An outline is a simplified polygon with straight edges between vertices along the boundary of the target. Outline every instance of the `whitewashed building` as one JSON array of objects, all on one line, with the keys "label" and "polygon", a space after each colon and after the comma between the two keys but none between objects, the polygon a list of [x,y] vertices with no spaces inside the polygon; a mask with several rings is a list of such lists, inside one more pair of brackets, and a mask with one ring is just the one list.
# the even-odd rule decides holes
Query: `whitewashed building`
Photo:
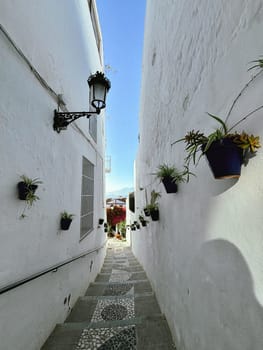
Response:
[{"label": "whitewashed building", "polygon": [[[76,1],[52,0],[39,1],[1,0],[0,5],[0,199],[1,204],[0,219],[1,224],[0,235],[1,242],[0,249],[0,348],[6,350],[38,350],[57,323],[63,322],[77,299],[83,293],[99,271],[104,260],[106,236],[102,225],[98,225],[99,218],[105,218],[104,173],[104,115],[93,116],[89,119],[81,118],[59,133],[53,129],[54,110],[60,107],[60,111],[90,111],[88,81],[90,75],[103,70],[103,47],[95,0],[80,0]],[[25,201],[18,199],[17,186],[21,175],[41,180],[36,193],[39,198],[32,207],[24,211]],[[60,215],[64,210],[75,215],[68,231],[60,230]],[[21,285],[24,279],[33,278],[47,269],[53,270]],[[85,257],[71,261],[81,255]],[[72,261],[60,267],[57,265]]]},{"label": "whitewashed building", "polygon": [[[149,196],[152,189],[162,192],[159,200],[160,220],[131,233],[132,248],[151,281],[162,310],[166,316],[178,350],[228,350],[249,349],[261,350],[263,346],[263,281],[262,277],[263,223],[262,209],[263,205],[262,176],[263,166],[262,147],[243,169],[240,179],[214,180],[204,156],[196,167],[191,167],[197,176],[191,178],[189,183],[180,184],[177,194],[167,194],[162,184],[152,176],[158,165],[165,163],[183,168],[185,155],[183,143],[173,144],[192,129],[211,133],[217,125],[215,121],[208,117],[206,111],[225,118],[233,102],[245,85],[260,69],[247,71],[263,52],[263,9],[261,0],[208,1],[148,0],[146,17],[140,116],[140,141],[136,163],[136,208],[138,217],[146,203],[145,192]],[[262,105],[263,74],[259,74],[241,94],[230,115],[229,126],[254,109]],[[259,111],[237,127],[237,131],[245,130],[249,133],[263,137],[263,110]]]}]

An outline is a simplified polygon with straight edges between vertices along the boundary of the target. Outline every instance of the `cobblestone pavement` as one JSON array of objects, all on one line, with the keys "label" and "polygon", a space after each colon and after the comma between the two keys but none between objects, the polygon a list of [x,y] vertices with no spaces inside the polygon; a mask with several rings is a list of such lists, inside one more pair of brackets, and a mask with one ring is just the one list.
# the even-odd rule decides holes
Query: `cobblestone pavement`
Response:
[{"label": "cobblestone pavement", "polygon": [[78,300],[65,323],[57,326],[42,348],[42,350],[121,350],[175,350],[167,323],[160,310],[150,284],[144,271],[125,242],[110,239],[108,245],[107,254],[101,272],[87,290],[86,295]]}]

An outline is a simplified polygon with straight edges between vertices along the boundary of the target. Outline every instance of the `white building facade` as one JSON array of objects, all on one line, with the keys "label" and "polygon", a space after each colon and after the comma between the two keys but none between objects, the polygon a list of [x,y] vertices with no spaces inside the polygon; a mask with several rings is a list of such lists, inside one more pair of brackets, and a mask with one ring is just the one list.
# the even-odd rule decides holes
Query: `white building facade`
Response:
[{"label": "white building facade", "polygon": [[[55,109],[71,111],[90,111],[88,77],[98,71],[103,71],[103,50],[95,0],[58,1],[50,0],[40,1],[30,0],[25,3],[17,0],[3,0],[0,4],[0,124],[0,143],[1,177],[0,182],[1,204],[0,219],[1,223],[0,272],[0,308],[1,312],[0,327],[1,349],[10,350],[35,350],[40,348],[57,323],[63,322],[79,296],[83,295],[89,284],[99,272],[104,259],[106,246],[106,234],[102,225],[98,225],[99,218],[105,218],[104,171],[104,115],[94,116],[89,119],[81,118],[59,133],[53,130],[53,118]],[[31,208],[24,210],[26,202],[18,199],[17,186],[21,175],[41,180],[36,193],[39,198]],[[5,292],[4,288],[58,264],[66,262],[85,253],[90,253],[85,256],[31,281]],[[60,229],[60,214],[65,211],[75,214],[70,228],[67,232]],[[62,99],[66,106],[59,103]]]},{"label": "white building facade", "polygon": [[[217,127],[216,122],[208,118],[206,111],[225,118],[234,100],[246,84],[259,70],[246,71],[254,64],[249,62],[258,59],[263,52],[261,36],[263,28],[263,9],[261,0],[208,1],[147,0],[140,116],[140,141],[136,163],[136,213],[138,218],[146,203],[146,193],[149,200],[151,189],[162,193],[159,201],[160,219],[137,231],[131,231],[132,249],[144,268],[152,284],[162,310],[166,316],[178,350],[215,350],[262,349],[263,306],[262,251],[263,247],[262,232],[263,223],[262,208],[263,198],[261,174],[263,169],[262,147],[243,169],[240,179],[215,180],[203,156],[197,167],[190,167],[197,177],[191,177],[189,184],[180,184],[177,194],[167,194],[162,184],[152,175],[160,164],[166,163],[182,169],[185,155],[183,143],[173,144],[189,131],[194,129],[210,133]],[[237,100],[229,119],[230,126],[254,109],[262,105],[263,76],[259,74]],[[263,137],[263,127],[262,110],[260,110],[238,127],[237,131],[245,130],[249,133]]]}]

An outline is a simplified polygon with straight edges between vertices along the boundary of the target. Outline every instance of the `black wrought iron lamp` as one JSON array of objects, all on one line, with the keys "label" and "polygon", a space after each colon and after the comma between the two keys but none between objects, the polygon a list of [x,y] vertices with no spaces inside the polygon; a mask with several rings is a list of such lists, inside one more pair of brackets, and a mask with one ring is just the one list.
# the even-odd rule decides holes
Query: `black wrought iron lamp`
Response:
[{"label": "black wrought iron lamp", "polygon": [[106,97],[107,93],[111,86],[110,81],[106,78],[102,72],[97,72],[89,77],[88,82],[90,88],[91,104],[95,109],[95,111],[81,112],[60,112],[56,110],[54,112],[54,118],[53,129],[59,133],[62,130],[66,130],[68,125],[78,119],[82,117],[90,118],[91,115],[95,114],[99,115],[101,110],[106,107]]}]

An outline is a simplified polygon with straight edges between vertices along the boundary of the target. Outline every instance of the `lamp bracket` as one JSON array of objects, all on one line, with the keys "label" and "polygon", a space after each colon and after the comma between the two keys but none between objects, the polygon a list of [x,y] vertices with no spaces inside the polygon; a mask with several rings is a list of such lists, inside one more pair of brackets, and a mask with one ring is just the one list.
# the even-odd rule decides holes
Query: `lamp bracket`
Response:
[{"label": "lamp bracket", "polygon": [[56,110],[54,110],[54,119],[53,128],[56,132],[60,133],[61,130],[66,130],[68,125],[78,119],[82,117],[90,118],[91,115],[96,114],[100,114],[100,109],[95,110],[97,111],[79,112],[59,112]]}]

